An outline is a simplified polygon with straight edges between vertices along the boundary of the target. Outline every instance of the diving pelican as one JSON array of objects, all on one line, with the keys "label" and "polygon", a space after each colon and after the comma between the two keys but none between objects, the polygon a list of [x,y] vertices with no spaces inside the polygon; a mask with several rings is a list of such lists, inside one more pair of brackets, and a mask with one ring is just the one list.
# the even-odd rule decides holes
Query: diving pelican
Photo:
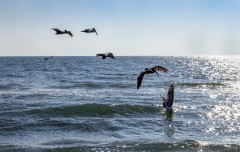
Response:
[{"label": "diving pelican", "polygon": [[174,86],[172,83],[169,87],[168,94],[167,93],[167,98],[161,95],[160,95],[163,101],[163,109],[164,107],[167,111],[172,113],[173,112],[172,105],[173,107],[174,95]]}]

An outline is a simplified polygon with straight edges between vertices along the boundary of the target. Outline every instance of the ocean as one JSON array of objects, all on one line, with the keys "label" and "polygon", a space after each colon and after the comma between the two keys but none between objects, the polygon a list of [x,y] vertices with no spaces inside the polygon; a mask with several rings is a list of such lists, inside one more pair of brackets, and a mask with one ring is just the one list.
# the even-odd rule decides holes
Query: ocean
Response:
[{"label": "ocean", "polygon": [[[236,151],[240,151],[240,56],[132,56],[116,56],[116,60],[99,58],[94,56],[72,57],[56,57],[46,60],[42,57],[0,57],[0,151],[130,151]],[[163,110],[160,95],[166,96],[169,84],[174,84],[175,90],[173,109],[174,113],[169,116]],[[136,81],[139,73],[146,68],[150,68],[157,65],[165,67],[169,70],[167,73],[159,72],[159,77],[155,74],[145,75],[140,89],[136,90]]]}]

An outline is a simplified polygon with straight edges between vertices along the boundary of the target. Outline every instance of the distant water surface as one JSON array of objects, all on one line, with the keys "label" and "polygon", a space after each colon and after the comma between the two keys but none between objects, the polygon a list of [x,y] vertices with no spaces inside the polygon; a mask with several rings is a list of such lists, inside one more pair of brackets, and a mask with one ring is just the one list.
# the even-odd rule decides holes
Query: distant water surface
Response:
[{"label": "distant water surface", "polygon": [[[117,57],[116,60],[108,59],[104,60],[96,57],[55,57],[46,61],[41,57],[0,57],[0,151],[12,151],[16,150],[31,151],[59,150],[88,151],[154,151],[158,150],[165,151],[221,151],[228,150],[240,152],[240,56],[221,56],[153,57]],[[168,87],[172,82],[175,86],[174,114],[170,117],[164,114],[160,94],[166,96]],[[136,80],[139,73],[146,68],[155,66],[160,65],[169,69],[168,73],[159,72],[160,76],[153,74],[145,76],[140,89],[136,90]]]}]

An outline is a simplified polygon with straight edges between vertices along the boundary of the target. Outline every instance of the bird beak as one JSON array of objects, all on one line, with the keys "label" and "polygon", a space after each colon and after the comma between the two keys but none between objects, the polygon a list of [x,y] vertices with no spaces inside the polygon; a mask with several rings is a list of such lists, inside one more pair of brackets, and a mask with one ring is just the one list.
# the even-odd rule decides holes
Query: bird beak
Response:
[{"label": "bird beak", "polygon": [[155,70],[155,72],[159,77],[159,75]]},{"label": "bird beak", "polygon": [[98,34],[95,30],[95,32],[97,35],[98,37]]}]

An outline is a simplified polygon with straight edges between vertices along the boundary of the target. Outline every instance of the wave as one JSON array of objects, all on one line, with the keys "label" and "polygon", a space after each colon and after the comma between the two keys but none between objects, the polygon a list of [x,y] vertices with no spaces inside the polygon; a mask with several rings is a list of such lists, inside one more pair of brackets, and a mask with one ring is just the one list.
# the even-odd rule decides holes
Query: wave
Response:
[{"label": "wave", "polygon": [[137,141],[139,142],[123,141],[119,142],[103,143],[100,144],[96,142],[88,142],[80,140],[58,140],[49,143],[45,143],[41,144],[41,147],[26,146],[8,145],[0,146],[1,149],[9,151],[9,150],[36,151],[50,151],[85,151],[168,151],[172,152],[177,151],[182,152],[189,151],[187,152],[206,151],[224,151],[239,152],[240,148],[240,146],[236,144],[227,144],[223,145],[219,144],[203,144],[200,142],[193,140],[182,140],[184,141],[170,143],[166,142],[145,142]]},{"label": "wave", "polygon": [[0,90],[4,91],[13,90],[25,90],[29,89],[29,86],[24,85],[20,84],[8,84],[4,85],[0,85]]},{"label": "wave", "polygon": [[[236,152],[240,150],[240,146],[236,144],[228,144],[224,145],[216,144],[209,144],[202,142],[194,140],[181,140],[183,141],[175,142],[140,142],[142,141],[136,142],[120,142],[122,143],[117,142],[105,145],[99,145],[94,147],[103,151],[107,149],[111,151],[111,149],[114,150],[112,149],[119,151],[175,151],[182,152],[189,151],[187,152],[206,151],[231,151]],[[93,147],[89,147],[87,148],[91,148]],[[89,149],[84,149],[87,150]]]},{"label": "wave", "polygon": [[9,74],[5,74],[7,75],[3,75],[3,77],[12,78],[23,78],[27,75],[22,74],[22,75],[17,74],[19,75]]},{"label": "wave", "polygon": [[12,87],[9,85],[0,85],[0,90],[11,90]]},{"label": "wave", "polygon": [[50,86],[50,88],[55,89],[64,89],[79,88],[97,89],[108,88],[129,88],[133,86],[129,84],[116,83],[112,83],[100,82],[83,82],[81,83],[73,83],[68,85]]},{"label": "wave", "polygon": [[193,87],[202,86],[224,86],[227,84],[219,83],[213,83],[209,82],[211,83],[178,83],[178,85],[183,86],[189,86]]},{"label": "wave", "polygon": [[61,116],[70,117],[78,116],[87,117],[113,117],[114,115],[127,116],[137,115],[152,114],[156,113],[160,111],[159,107],[155,106],[139,105],[130,105],[126,104],[124,105],[120,105],[100,104],[93,103],[89,104],[76,105],[57,107],[53,107],[42,109],[36,109],[25,111],[19,112],[29,115],[36,115],[45,117],[47,115]]},{"label": "wave", "polygon": [[64,89],[79,88],[83,88],[81,87],[90,88],[103,88],[103,86],[97,83],[91,82],[86,82],[82,83],[74,83],[67,85],[59,85],[49,86],[49,88],[56,89]]},{"label": "wave", "polygon": [[[0,126],[1,127],[0,131],[10,132],[17,131],[22,132],[20,131],[26,130],[24,131],[34,130],[37,128],[38,131],[43,131],[47,128],[54,128],[60,129],[66,131],[91,132],[96,132],[104,130],[111,132],[121,130],[123,126],[119,126],[114,124],[106,119],[104,118],[121,117],[145,117],[146,115],[150,115],[155,113],[159,113],[160,111],[159,107],[154,106],[130,105],[119,105],[101,104],[97,104],[93,103],[91,104],[75,105],[69,106],[57,107],[53,107],[42,109],[23,110],[15,111],[9,111],[2,114],[10,118],[17,116],[23,118],[27,117],[30,121],[23,122],[16,120],[11,120],[11,121],[7,119],[2,122]],[[8,123],[4,122],[8,121]]]}]

